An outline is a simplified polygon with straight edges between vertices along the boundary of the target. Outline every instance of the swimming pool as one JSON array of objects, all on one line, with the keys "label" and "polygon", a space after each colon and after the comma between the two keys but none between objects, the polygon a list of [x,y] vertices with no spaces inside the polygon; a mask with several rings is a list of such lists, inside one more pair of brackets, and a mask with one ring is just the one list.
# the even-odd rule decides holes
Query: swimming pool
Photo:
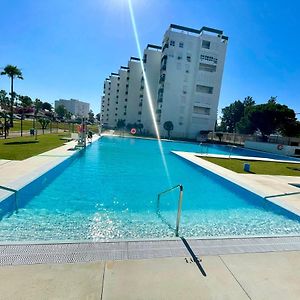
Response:
[{"label": "swimming pool", "polygon": [[[184,185],[184,194],[180,232],[180,236],[191,237],[218,236],[243,236],[300,234],[300,218],[220,177],[188,162],[171,153],[171,150],[196,151],[198,145],[185,143],[163,142],[163,147],[169,171],[170,179],[166,175],[157,142],[152,140],[110,137],[103,137],[75,157],[68,160],[66,166],[57,168],[49,172],[37,182],[33,182],[20,196],[18,212],[7,212],[0,222],[0,241],[47,241],[129,239],[173,237],[177,210],[177,191],[164,196],[161,201],[161,216],[156,214],[157,194],[173,185],[180,183]],[[39,188],[41,182],[46,183],[43,189]]]}]

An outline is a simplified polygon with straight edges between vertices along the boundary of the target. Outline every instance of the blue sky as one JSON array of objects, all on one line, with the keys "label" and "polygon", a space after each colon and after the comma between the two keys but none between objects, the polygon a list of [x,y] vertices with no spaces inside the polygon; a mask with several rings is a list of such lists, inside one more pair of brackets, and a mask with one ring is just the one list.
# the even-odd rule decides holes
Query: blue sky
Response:
[{"label": "blue sky", "polygon": [[[58,98],[74,98],[89,102],[95,113],[100,112],[100,100],[104,78],[112,72],[117,71],[120,65],[126,65],[129,57],[138,55],[126,0],[0,0],[1,21],[0,32],[0,67],[10,64],[16,65],[22,69],[25,80],[15,82],[15,92],[53,103]],[[251,0],[132,0],[142,49],[149,43],[160,44],[165,31],[171,23],[199,29],[206,26],[224,30],[224,34],[229,36],[228,46],[220,100],[220,108],[236,100],[250,95],[259,103],[265,102],[271,96],[277,96],[278,102],[287,105],[300,113],[299,85],[300,81],[300,63],[298,30],[300,29],[300,19],[298,15],[300,8],[300,1]],[[9,80],[1,75],[0,82],[0,89],[9,89]]]}]

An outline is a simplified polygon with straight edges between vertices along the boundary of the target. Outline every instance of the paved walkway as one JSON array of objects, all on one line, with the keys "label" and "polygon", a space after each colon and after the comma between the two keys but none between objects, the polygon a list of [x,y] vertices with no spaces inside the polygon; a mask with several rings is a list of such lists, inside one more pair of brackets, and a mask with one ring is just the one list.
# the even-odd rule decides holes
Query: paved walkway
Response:
[{"label": "paved walkway", "polygon": [[216,299],[225,299],[234,300],[251,299],[256,300],[277,299],[298,300],[300,296],[300,252],[279,252],[275,253],[264,253],[229,255],[209,256],[201,257],[200,269],[191,257],[139,260],[115,261],[101,261],[93,263],[73,264],[59,264],[10,266],[0,267],[0,299],[7,299],[94,299],[183,299],[201,299],[205,300]]}]

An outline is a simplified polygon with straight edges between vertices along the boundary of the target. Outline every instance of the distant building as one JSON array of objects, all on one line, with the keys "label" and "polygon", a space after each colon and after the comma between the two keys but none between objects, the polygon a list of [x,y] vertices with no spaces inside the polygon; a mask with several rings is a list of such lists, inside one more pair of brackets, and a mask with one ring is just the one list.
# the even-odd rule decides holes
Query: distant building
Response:
[{"label": "distant building", "polygon": [[[199,30],[171,24],[164,36],[162,47],[149,44],[144,51],[143,63],[139,58],[131,57],[127,67],[121,67],[118,73],[113,73],[105,80],[101,108],[101,121],[104,127],[115,128],[119,119],[125,120],[126,124],[131,123],[142,124],[145,131],[155,135],[152,115],[151,117],[149,102],[150,101],[155,114],[156,123],[162,136],[166,134],[163,126],[166,121],[172,121],[174,128],[172,132],[172,137],[178,137],[195,139],[201,131],[213,131],[217,117],[217,112],[228,38],[223,35],[223,31],[207,27],[203,27]],[[143,79],[142,64],[146,75],[149,89],[147,93],[145,86],[145,77]]]},{"label": "distant building", "polygon": [[88,117],[88,114],[90,110],[90,104],[88,103],[73,99],[67,100],[61,99],[55,101],[55,107],[56,109],[59,105],[63,105],[66,109],[68,111],[74,115],[84,117]]}]

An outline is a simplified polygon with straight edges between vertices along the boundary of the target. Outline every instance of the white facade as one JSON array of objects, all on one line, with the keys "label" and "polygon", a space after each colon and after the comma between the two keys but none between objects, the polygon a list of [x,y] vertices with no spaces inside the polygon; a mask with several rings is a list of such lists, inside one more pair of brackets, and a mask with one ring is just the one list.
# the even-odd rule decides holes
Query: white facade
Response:
[{"label": "white facade", "polygon": [[142,70],[141,63],[139,58],[131,57],[128,63],[129,70],[128,91],[128,96],[126,121],[127,125],[128,123],[132,124],[141,122],[141,101],[142,101],[141,97],[141,93],[140,88],[141,90]]},{"label": "white facade", "polygon": [[165,34],[163,42],[163,47],[160,72],[160,83],[158,93],[157,120],[161,134],[167,134],[162,125],[167,121],[172,121],[174,128],[171,136],[195,139],[199,134],[200,131],[213,131],[217,117],[217,111],[222,77],[227,43],[227,37],[222,36],[222,31],[203,27],[200,31],[172,24]]},{"label": "white facade", "polygon": [[160,46],[148,44],[146,49],[144,51],[144,56],[143,60],[144,64],[144,68],[147,79],[149,90],[149,96],[145,87],[145,82],[142,81],[141,89],[143,90],[142,112],[141,119],[141,123],[143,124],[145,132],[148,133],[155,134],[153,120],[150,109],[150,102],[152,106],[155,113],[156,109],[157,103],[157,93],[160,75],[161,48]]},{"label": "white facade", "polygon": [[[131,57],[127,67],[121,67],[119,73],[105,81],[104,93],[102,105],[101,116],[103,125],[110,128],[114,128],[118,119],[124,119],[126,124],[143,123],[145,133],[155,134],[152,117],[150,112],[149,101],[150,100],[156,113],[156,121],[162,136],[167,135],[162,125],[167,121],[172,121],[174,128],[171,135],[175,137],[189,138],[194,139],[198,136],[200,131],[212,131],[215,125],[223,71],[228,37],[224,36],[222,31],[205,27],[198,30],[171,24],[164,36],[162,47],[148,44],[144,52],[143,64],[150,92],[150,97],[146,91],[142,70],[142,62],[137,58]],[[111,89],[106,88],[109,84]]]},{"label": "white facade", "polygon": [[68,111],[74,115],[84,117],[88,117],[88,114],[90,110],[90,104],[85,102],[80,101],[75,99],[66,100],[62,99],[55,101],[55,107],[56,109],[59,105],[63,105],[66,109]]}]

